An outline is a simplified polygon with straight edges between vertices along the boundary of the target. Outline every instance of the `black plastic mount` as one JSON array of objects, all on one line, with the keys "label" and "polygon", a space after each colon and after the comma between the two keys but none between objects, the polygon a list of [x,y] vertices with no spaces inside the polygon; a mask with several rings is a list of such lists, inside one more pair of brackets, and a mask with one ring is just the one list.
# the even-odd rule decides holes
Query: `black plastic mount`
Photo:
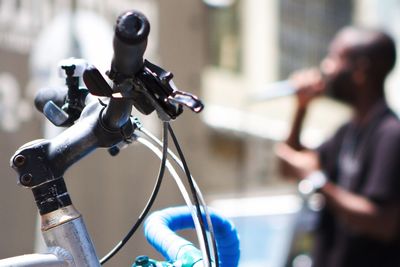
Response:
[{"label": "black plastic mount", "polygon": [[[35,99],[35,103],[39,104],[39,106],[43,106],[42,111],[46,118],[56,126],[64,127],[68,127],[74,124],[75,121],[80,118],[81,113],[85,106],[85,99],[89,92],[86,88],[79,88],[79,81],[80,77],[75,74],[76,65],[72,64],[74,63],[71,59],[70,65],[65,65],[60,68],[65,71],[66,79],[67,91],[62,90],[65,94],[62,98],[63,100],[61,104],[51,98],[47,98],[48,94],[44,92],[40,92]],[[53,93],[60,96],[61,92],[57,93]]]}]

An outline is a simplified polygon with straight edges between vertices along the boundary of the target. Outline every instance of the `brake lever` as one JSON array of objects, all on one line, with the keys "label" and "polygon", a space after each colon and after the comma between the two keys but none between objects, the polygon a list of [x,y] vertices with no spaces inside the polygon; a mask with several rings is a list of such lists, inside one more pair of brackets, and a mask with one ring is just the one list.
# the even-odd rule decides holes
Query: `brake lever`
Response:
[{"label": "brake lever", "polygon": [[[192,110],[193,112],[198,113],[202,111],[204,107],[203,103],[194,95],[186,92],[180,91],[176,89],[172,93],[172,95],[168,97],[168,102],[173,103],[180,104],[185,106]],[[174,81],[170,81],[170,87],[174,86],[176,85],[172,82]]]},{"label": "brake lever", "polygon": [[92,65],[88,65],[86,69],[84,70],[83,75],[83,80],[89,91],[92,95],[103,97],[103,96],[107,97],[111,97],[113,93],[113,91],[110,86],[107,82],[103,77],[100,72],[96,67]]},{"label": "brake lever", "polygon": [[194,112],[199,113],[204,107],[203,103],[194,95],[189,93],[178,90],[172,79],[173,78],[173,74],[150,62],[145,59],[143,70],[136,75],[136,78],[140,81],[139,83],[148,94],[152,97],[168,116],[170,119],[174,119],[183,112],[182,106],[186,106]]},{"label": "brake lever", "polygon": [[166,71],[160,67],[145,60],[144,66],[154,74],[155,79],[159,79],[161,83],[162,88],[168,97],[163,101],[166,101],[173,105],[178,104],[186,106],[194,112],[199,113],[204,107],[201,101],[195,95],[185,92],[178,90],[175,84],[172,79],[174,75],[170,72]]}]

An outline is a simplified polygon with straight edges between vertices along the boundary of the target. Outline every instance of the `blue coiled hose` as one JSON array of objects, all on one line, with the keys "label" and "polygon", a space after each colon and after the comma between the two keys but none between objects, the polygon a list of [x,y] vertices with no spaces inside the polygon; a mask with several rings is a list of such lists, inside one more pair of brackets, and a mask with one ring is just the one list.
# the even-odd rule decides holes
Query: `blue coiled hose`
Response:
[{"label": "blue coiled hose", "polygon": [[[176,261],[186,257],[192,258],[193,264],[197,261],[201,261],[201,254],[197,248],[190,242],[176,234],[175,231],[191,228],[195,228],[190,211],[185,205],[181,207],[174,207],[154,212],[146,219],[144,226],[145,235],[149,243],[169,261]],[[231,221],[225,218],[210,208],[210,216],[214,231],[220,263],[220,267],[234,267],[238,266],[240,254],[239,239],[236,229]]]}]

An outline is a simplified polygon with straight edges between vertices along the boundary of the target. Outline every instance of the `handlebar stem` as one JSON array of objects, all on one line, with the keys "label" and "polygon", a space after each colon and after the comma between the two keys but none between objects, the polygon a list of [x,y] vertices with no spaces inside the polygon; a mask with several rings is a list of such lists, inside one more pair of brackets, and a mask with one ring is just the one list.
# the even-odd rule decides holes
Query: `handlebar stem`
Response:
[{"label": "handlebar stem", "polygon": [[112,99],[106,108],[98,103],[93,103],[85,108],[79,121],[75,124],[54,138],[49,140],[43,139],[30,142],[22,146],[14,155],[11,160],[11,166],[19,174],[18,183],[28,187],[34,187],[39,185],[44,182],[62,177],[66,170],[72,165],[84,157],[97,148],[109,148],[131,136],[134,130],[131,122],[129,118],[131,105],[128,100]]}]

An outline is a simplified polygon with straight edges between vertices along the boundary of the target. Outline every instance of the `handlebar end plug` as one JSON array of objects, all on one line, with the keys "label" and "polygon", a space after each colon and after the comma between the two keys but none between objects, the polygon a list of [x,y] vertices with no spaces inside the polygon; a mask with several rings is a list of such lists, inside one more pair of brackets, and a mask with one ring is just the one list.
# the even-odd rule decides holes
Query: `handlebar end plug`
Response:
[{"label": "handlebar end plug", "polygon": [[116,22],[115,31],[116,36],[126,43],[132,44],[132,45],[136,44],[141,43],[147,40],[148,35],[150,31],[150,25],[147,19],[141,12],[135,11],[129,11],[124,13],[119,16]]}]

